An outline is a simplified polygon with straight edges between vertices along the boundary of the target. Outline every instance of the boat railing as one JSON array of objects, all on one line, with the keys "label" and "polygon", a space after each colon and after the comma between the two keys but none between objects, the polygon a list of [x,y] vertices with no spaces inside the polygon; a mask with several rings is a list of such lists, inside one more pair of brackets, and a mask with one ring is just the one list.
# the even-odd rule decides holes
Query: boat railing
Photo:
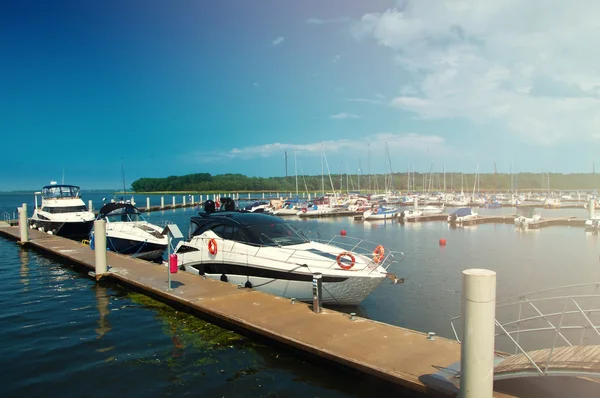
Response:
[{"label": "boat railing", "polygon": [[[144,238],[149,234],[155,235],[155,233],[160,234],[150,227],[148,225],[149,223],[145,221],[140,221],[138,222],[118,222],[106,223],[108,228],[110,225],[110,230],[116,232],[125,232],[129,235],[136,236]],[[144,226],[145,227],[153,230],[144,230]]]},{"label": "boat railing", "polygon": [[[515,354],[521,354],[530,362],[537,373],[543,376],[548,374],[557,347],[572,346],[595,345],[600,344],[600,282],[564,286],[540,290],[502,300],[497,302],[495,325],[496,349],[501,345],[512,346]],[[539,358],[536,362],[530,357],[531,350],[538,350],[542,348],[548,349],[548,356],[541,364]],[[456,340],[460,342],[455,322],[459,320],[461,316],[452,318],[451,325]]]},{"label": "boat railing", "polygon": [[[339,254],[347,252],[366,256],[371,259],[364,268],[354,267],[350,271],[362,271],[370,274],[377,271],[379,265],[387,271],[392,265],[400,263],[404,258],[404,253],[401,252],[384,249],[383,256],[377,263],[372,251],[368,252],[360,245],[369,242],[351,237],[347,239],[356,239],[356,242],[340,244],[335,237],[329,240],[311,240],[318,243],[329,244],[334,244],[342,249]],[[271,250],[274,246],[266,245],[253,245],[224,239],[220,238],[213,238],[217,241],[218,252],[236,255],[249,256],[260,260],[269,261],[273,261],[273,253]],[[314,255],[307,257],[302,256],[307,251],[294,248],[287,248],[284,246],[276,246],[278,250],[286,252],[285,259],[281,259],[284,263],[292,265],[296,267],[300,266],[307,267],[307,263],[301,263],[304,258],[310,263],[317,264],[316,268],[321,269],[339,269],[339,265],[335,255],[327,256],[320,256],[323,260],[315,259]],[[201,244],[208,249],[208,244],[211,238],[201,237],[197,237],[201,240]]]}]

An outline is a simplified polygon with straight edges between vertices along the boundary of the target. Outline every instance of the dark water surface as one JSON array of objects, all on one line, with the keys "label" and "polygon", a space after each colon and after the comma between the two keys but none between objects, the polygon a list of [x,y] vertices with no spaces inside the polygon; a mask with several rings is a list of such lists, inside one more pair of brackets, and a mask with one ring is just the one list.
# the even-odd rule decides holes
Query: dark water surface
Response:
[{"label": "dark water surface", "polygon": [[[0,368],[2,372],[0,396],[162,396],[309,397],[400,396],[404,393],[382,388],[381,383],[371,380],[358,380],[350,373],[305,361],[283,350],[251,340],[113,284],[97,284],[84,273],[64,262],[18,246],[14,242],[0,239],[0,273],[3,283],[0,292]],[[599,237],[580,228],[552,227],[539,230],[520,230],[511,225],[491,224],[451,229],[445,222],[402,224],[395,222],[357,222],[349,218],[318,220],[290,220],[311,236],[328,238],[344,229],[352,236],[366,239],[405,253],[407,257],[391,271],[407,279],[401,286],[385,282],[357,308],[347,309],[366,317],[404,327],[451,337],[450,319],[460,313],[461,270],[474,267],[488,268],[497,272],[497,295],[499,299],[533,290],[559,285],[600,281]],[[189,219],[198,209],[177,209],[146,214],[150,222],[173,221],[186,233]],[[0,211],[11,211],[24,200],[33,205],[32,195],[0,194]],[[569,215],[585,217],[585,210],[542,211],[545,217]],[[84,194],[84,200],[92,199],[97,210],[108,193]],[[485,210],[491,214],[514,213],[514,209]],[[137,195],[138,204],[145,207],[145,196]],[[448,240],[445,247],[438,246],[440,237]],[[152,198],[152,205],[160,204],[160,195]]]}]

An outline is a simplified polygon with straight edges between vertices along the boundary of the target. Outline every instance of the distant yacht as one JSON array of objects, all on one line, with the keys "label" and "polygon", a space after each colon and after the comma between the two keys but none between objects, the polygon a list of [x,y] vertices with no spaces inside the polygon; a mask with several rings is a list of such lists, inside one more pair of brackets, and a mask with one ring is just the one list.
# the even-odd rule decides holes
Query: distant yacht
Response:
[{"label": "distant yacht", "polygon": [[[58,185],[55,181],[51,181],[50,185],[44,186],[41,192],[36,192],[34,213],[30,220],[30,228],[37,229],[43,232],[77,240],[88,239],[95,217],[94,213],[89,211],[82,199],[80,197],[80,187],[71,185]],[[41,195],[41,207],[38,207],[38,199],[37,195]]]}]

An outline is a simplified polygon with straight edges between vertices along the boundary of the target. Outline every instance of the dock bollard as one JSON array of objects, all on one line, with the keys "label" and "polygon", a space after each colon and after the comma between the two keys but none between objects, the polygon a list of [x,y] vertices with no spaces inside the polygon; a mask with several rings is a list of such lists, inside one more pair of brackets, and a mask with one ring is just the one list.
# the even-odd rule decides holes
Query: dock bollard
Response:
[{"label": "dock bollard", "polygon": [[313,291],[313,312],[320,313],[322,308],[322,273],[313,273],[312,287]]},{"label": "dock bollard", "polygon": [[21,208],[19,210],[19,221],[20,239],[21,243],[25,243],[28,242],[28,233],[27,210],[27,204],[23,203]]},{"label": "dock bollard", "polygon": [[164,209],[164,196],[161,196],[160,209]]},{"label": "dock bollard", "polygon": [[148,196],[146,199],[146,210],[149,211],[150,209],[150,199]]},{"label": "dock bollard", "polygon": [[88,200],[88,209],[89,211],[93,211],[93,204],[92,200]]},{"label": "dock bollard", "polygon": [[483,269],[469,269],[462,272],[462,326],[463,336],[461,349],[460,372],[460,398],[493,398],[495,320],[496,275],[494,271]]},{"label": "dock bollard", "polygon": [[96,279],[98,279],[107,272],[107,265],[106,242],[106,222],[103,220],[95,220],[94,223],[94,240],[95,262],[95,271]]},{"label": "dock bollard", "polygon": [[174,208],[176,205],[176,200],[175,196],[172,196],[172,207]]},{"label": "dock bollard", "polygon": [[182,206],[185,207],[186,205],[186,197],[184,194],[182,197]]},{"label": "dock bollard", "polygon": [[592,220],[595,218],[595,199],[593,198],[589,201],[588,205],[589,219]]}]

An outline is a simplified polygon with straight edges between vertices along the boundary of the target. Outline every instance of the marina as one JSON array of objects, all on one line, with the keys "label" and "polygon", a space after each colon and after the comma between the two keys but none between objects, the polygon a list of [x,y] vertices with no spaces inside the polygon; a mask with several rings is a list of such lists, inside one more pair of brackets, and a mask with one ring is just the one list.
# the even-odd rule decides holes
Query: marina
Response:
[{"label": "marina", "polygon": [[[166,290],[166,271],[164,267],[108,252],[107,257],[111,268],[106,277],[166,301],[187,307],[229,327],[265,337],[318,357],[421,393],[425,392],[452,396],[457,390],[457,383],[448,382],[448,377],[460,359],[460,344],[437,335],[434,340],[428,340],[429,334],[372,321],[357,314],[350,314],[327,308],[320,314],[313,314],[309,305],[269,295],[232,285],[183,273],[173,275],[173,291]],[[30,230],[32,238],[28,245],[77,263],[87,268],[93,268],[94,252],[87,246],[77,242]],[[17,227],[3,227],[0,232],[13,239],[18,239],[19,233]],[[510,388],[499,384],[504,392],[494,396],[520,396]],[[492,220],[500,222],[499,216],[482,216],[481,223]],[[355,340],[365,341],[357,350],[349,350]],[[569,389],[594,389],[587,383],[583,383]],[[514,218],[506,216],[503,223],[510,224]],[[440,373],[430,371],[436,369],[449,369]],[[385,340],[373,339],[373,335],[382,336]],[[349,329],[347,324],[356,325],[357,329]],[[564,223],[569,217],[556,219]],[[402,368],[403,364],[409,364],[408,368]],[[266,309],[267,316],[261,310]]]}]

